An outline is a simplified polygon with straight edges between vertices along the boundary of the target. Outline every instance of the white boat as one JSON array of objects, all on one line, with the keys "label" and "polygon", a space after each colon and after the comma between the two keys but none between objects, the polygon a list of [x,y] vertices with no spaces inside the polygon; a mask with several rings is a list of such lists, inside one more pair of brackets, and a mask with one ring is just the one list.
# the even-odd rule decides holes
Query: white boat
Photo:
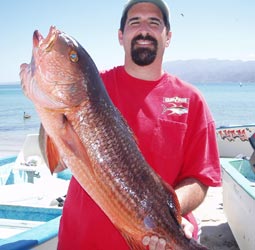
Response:
[{"label": "white boat", "polygon": [[0,159],[0,250],[36,249],[55,250],[57,245],[57,237],[60,217],[62,213],[62,197],[66,194],[71,175],[68,170],[56,175],[52,176],[44,161],[39,148],[38,138],[38,134],[35,134],[27,136],[23,146],[17,157],[11,157]]},{"label": "white boat", "polygon": [[241,250],[255,250],[255,237],[254,233],[255,217],[255,173],[252,166],[255,160],[254,155],[255,146],[254,141],[255,125],[245,125],[243,126],[235,126],[221,127],[217,129],[217,137],[219,148],[221,158],[220,158],[222,169],[223,195],[223,208],[229,225],[238,245]]},{"label": "white boat", "polygon": [[255,237],[254,233],[255,217],[255,175],[248,160],[247,159],[227,158],[221,158],[222,173],[223,185],[223,206],[224,212],[227,218],[228,223],[240,249],[241,250],[255,250]]},{"label": "white boat", "polygon": [[220,155],[220,157],[233,157],[240,156],[245,157],[250,157],[253,151],[252,147],[251,147],[248,139],[254,132],[255,134],[255,124],[249,124],[251,125],[223,126],[219,127],[216,129],[217,141],[219,149]]}]

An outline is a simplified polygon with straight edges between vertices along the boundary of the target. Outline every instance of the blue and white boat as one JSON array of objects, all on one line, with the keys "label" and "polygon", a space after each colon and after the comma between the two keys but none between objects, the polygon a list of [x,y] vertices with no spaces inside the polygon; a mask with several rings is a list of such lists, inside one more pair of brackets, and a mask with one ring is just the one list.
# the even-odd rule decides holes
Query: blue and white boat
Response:
[{"label": "blue and white boat", "polygon": [[221,158],[222,171],[223,185],[223,206],[224,212],[227,218],[228,223],[240,249],[241,250],[255,250],[255,237],[254,233],[255,217],[255,175],[251,168],[249,161],[247,159],[227,158]]},{"label": "blue and white boat", "polygon": [[17,156],[0,159],[0,250],[37,249],[55,250],[57,245],[57,238],[59,222],[62,212],[62,204],[67,191],[71,175],[69,171],[65,171],[60,174],[52,176],[44,161],[39,148],[38,135],[28,135],[20,152]]},{"label": "blue and white boat", "polygon": [[[221,147],[219,147],[221,158],[220,158],[222,169],[223,195],[223,208],[229,225],[238,245],[241,250],[255,250],[255,237],[254,233],[255,217],[255,171],[254,167],[255,155],[255,144],[250,143],[252,137],[255,138],[254,134],[255,132],[255,125],[246,125],[244,126],[224,127],[217,131],[219,138],[220,136],[219,142]],[[227,135],[227,139],[222,135]],[[225,139],[225,145],[222,144]]]}]

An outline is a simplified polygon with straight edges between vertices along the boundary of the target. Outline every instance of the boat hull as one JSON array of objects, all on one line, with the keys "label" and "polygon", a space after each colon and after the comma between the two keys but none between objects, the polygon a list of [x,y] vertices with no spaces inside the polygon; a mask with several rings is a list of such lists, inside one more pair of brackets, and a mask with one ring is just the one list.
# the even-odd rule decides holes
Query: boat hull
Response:
[{"label": "boat hull", "polygon": [[221,160],[222,169],[223,187],[223,206],[229,225],[236,240],[240,249],[241,250],[255,250],[254,224],[255,226],[255,176],[250,167],[248,160],[228,158],[222,159]]},{"label": "boat hull", "polygon": [[48,170],[43,162],[37,166],[31,166],[23,163],[30,159],[39,159],[40,154],[38,144],[38,135],[29,135],[26,139],[24,146],[19,155],[0,159],[0,250],[13,250],[28,249],[51,250],[57,249],[57,238],[62,209],[54,198],[58,198],[59,194],[63,195],[66,194],[70,178],[71,178],[70,172],[65,171],[59,175],[55,176],[48,175]]},{"label": "boat hull", "polygon": [[59,227],[59,222],[62,212],[62,208],[54,208],[34,207],[28,206],[6,205],[0,205],[0,246],[0,250],[9,249],[7,250],[22,249],[44,249],[51,250],[56,249],[58,229]]}]

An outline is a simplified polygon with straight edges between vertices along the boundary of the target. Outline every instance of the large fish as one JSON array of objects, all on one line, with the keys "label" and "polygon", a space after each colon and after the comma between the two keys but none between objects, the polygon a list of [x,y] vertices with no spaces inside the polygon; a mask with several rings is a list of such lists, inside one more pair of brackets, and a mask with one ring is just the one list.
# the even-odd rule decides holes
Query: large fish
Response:
[{"label": "large fish", "polygon": [[51,171],[62,166],[67,166],[71,171],[73,175],[84,189],[102,209],[126,240],[131,249],[147,249],[142,243],[144,235],[156,235],[166,240],[168,249],[182,250],[207,249],[193,240],[187,240],[180,224],[181,218],[179,204],[174,190],[157,175],[147,163],[140,152],[132,133],[119,112],[112,103],[106,91],[94,62],[82,46],[71,37],[52,26],[46,39],[36,30],[33,36],[33,50],[31,64],[22,64],[20,73],[22,85],[24,92],[33,102],[41,120],[45,133],[41,133],[41,138],[47,160]]}]

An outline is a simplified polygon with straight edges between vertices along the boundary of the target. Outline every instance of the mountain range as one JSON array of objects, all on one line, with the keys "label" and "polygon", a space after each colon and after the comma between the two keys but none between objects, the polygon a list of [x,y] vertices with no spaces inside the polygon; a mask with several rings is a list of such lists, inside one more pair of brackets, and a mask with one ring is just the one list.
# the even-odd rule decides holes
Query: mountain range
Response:
[{"label": "mountain range", "polygon": [[240,83],[249,82],[255,83],[255,61],[228,60],[208,59],[196,59],[192,60],[186,60],[168,61],[164,63],[164,69],[171,74],[175,75],[184,80],[193,83],[211,83],[232,82],[236,82]]},{"label": "mountain range", "polygon": [[[164,69],[171,74],[175,75],[184,80],[193,83],[225,83],[229,82],[246,83],[255,83],[255,61],[229,60],[207,59],[196,59],[192,60],[184,60],[168,61],[164,63]],[[20,84],[20,82],[7,83],[10,84]],[[5,83],[1,83],[0,81],[0,85]]]}]

